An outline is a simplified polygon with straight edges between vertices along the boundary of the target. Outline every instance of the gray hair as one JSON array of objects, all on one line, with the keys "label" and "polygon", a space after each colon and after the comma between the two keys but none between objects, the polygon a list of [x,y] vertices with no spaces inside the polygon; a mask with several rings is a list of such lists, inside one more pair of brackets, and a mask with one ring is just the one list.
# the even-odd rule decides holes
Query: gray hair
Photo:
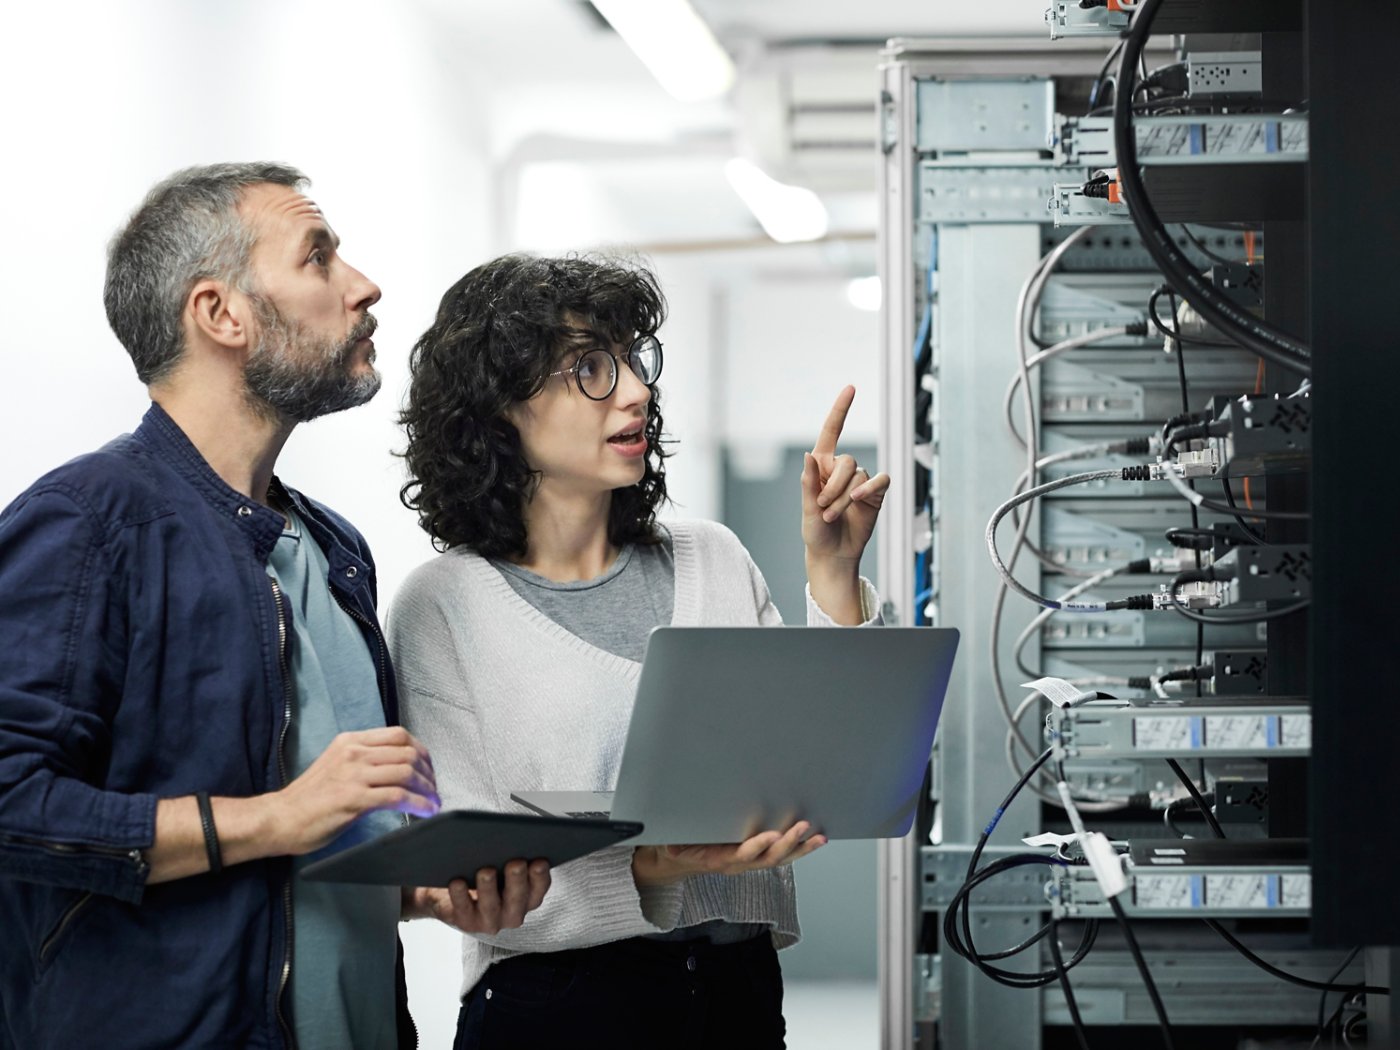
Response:
[{"label": "gray hair", "polygon": [[256,162],[190,167],[177,172],[154,187],[109,245],[104,300],[109,325],[132,357],[140,381],[149,385],[171,374],[185,350],[182,317],[191,288],[200,280],[216,278],[248,292],[247,270],[254,237],[236,210],[246,187],[268,183],[300,189],[309,182],[299,170],[283,164]]}]

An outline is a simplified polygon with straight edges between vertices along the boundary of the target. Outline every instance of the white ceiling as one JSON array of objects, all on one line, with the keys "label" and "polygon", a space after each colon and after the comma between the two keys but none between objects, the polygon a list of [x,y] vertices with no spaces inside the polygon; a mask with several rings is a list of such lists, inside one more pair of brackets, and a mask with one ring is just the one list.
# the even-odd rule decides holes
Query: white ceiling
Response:
[{"label": "white ceiling", "polygon": [[[993,6],[932,0],[691,0],[736,62],[739,80],[727,99],[685,104],[671,99],[585,0],[421,0],[426,47],[441,73],[444,90],[458,92],[468,104],[459,134],[475,137],[497,165],[504,199],[497,236],[502,246],[554,249],[568,245],[628,242],[653,250],[763,240],[759,227],[722,178],[722,162],[733,155],[749,155],[779,179],[807,185],[824,196],[837,236],[874,235],[876,158],[874,147],[875,73],[882,43],[890,37],[1043,36],[1043,0],[1010,0]],[[869,148],[793,151],[794,138],[870,143]],[[845,105],[843,114],[804,112],[811,100]]]}]

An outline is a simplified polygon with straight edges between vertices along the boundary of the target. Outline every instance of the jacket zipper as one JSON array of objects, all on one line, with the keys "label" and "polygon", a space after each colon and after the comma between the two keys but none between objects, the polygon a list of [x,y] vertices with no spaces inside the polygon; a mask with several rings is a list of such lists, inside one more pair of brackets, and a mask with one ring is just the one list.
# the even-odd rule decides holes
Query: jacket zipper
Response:
[{"label": "jacket zipper", "polygon": [[375,663],[377,684],[381,698],[383,704],[388,696],[385,679],[385,668],[388,663],[388,654],[381,633],[376,625],[372,623],[356,609],[341,597],[334,587],[330,588],[332,596],[341,609],[356,622],[364,626],[375,639],[378,657]]},{"label": "jacket zipper", "polygon": [[[277,757],[280,787],[285,787],[288,781],[285,751],[285,744],[293,714],[293,695],[288,657],[288,628],[283,593],[276,579],[269,577],[277,613],[278,648],[279,666],[282,679],[284,704],[283,721],[277,744]],[[287,878],[283,888],[283,899],[285,930],[285,951],[276,999],[276,1015],[289,1048],[295,1050],[296,1042],[294,1033],[283,1011],[283,1003],[290,977],[294,934],[291,878]]]},{"label": "jacket zipper", "polygon": [[56,943],[75,918],[90,904],[93,898],[93,893],[87,892],[78,898],[62,915],[57,925],[41,944],[38,953],[39,964],[43,966],[48,960]]},{"label": "jacket zipper", "polygon": [[85,854],[93,854],[110,857],[120,857],[131,861],[136,867],[139,873],[144,873],[147,866],[143,852],[139,849],[95,845],[60,843],[23,836],[7,834],[0,834],[0,842],[37,847],[50,852],[66,855]]}]

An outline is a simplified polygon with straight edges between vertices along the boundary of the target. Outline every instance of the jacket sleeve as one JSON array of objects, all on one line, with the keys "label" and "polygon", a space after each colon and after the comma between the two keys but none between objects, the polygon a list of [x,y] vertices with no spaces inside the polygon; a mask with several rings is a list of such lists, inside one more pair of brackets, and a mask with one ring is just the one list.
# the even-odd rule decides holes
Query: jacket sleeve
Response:
[{"label": "jacket sleeve", "polygon": [[[431,597],[398,594],[389,621],[392,656],[398,675],[404,725],[427,747],[432,758],[445,807],[519,813],[519,806],[508,798],[513,785],[498,783],[483,726],[486,715],[471,703],[472,688],[464,669],[472,654],[464,653]],[[633,847],[623,844],[598,851],[552,870],[550,888],[541,906],[527,916],[523,926],[491,936],[474,934],[473,938],[515,952],[553,951],[587,946],[675,928],[680,914],[683,892],[679,885],[639,892],[631,872]]]},{"label": "jacket sleeve", "polygon": [[118,702],[119,676],[103,669],[112,641],[106,620],[109,565],[104,533],[76,493],[60,487],[33,491],[0,515],[0,876],[73,888],[140,902],[148,869],[142,853],[154,840],[156,796],[105,791],[94,784],[105,764],[110,730],[108,705]]}]

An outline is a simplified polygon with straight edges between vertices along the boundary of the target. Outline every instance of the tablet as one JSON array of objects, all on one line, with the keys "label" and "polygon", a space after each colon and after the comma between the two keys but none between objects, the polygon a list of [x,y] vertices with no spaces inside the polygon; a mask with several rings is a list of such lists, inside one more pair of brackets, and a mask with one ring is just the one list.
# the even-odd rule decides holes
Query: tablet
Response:
[{"label": "tablet", "polygon": [[545,858],[553,867],[634,836],[644,830],[641,823],[602,819],[560,818],[463,810],[453,810],[440,813],[308,865],[301,873],[302,878],[319,881],[408,886],[446,887],[451,879],[462,878],[473,886],[477,870],[490,866],[500,871],[508,860]]}]

